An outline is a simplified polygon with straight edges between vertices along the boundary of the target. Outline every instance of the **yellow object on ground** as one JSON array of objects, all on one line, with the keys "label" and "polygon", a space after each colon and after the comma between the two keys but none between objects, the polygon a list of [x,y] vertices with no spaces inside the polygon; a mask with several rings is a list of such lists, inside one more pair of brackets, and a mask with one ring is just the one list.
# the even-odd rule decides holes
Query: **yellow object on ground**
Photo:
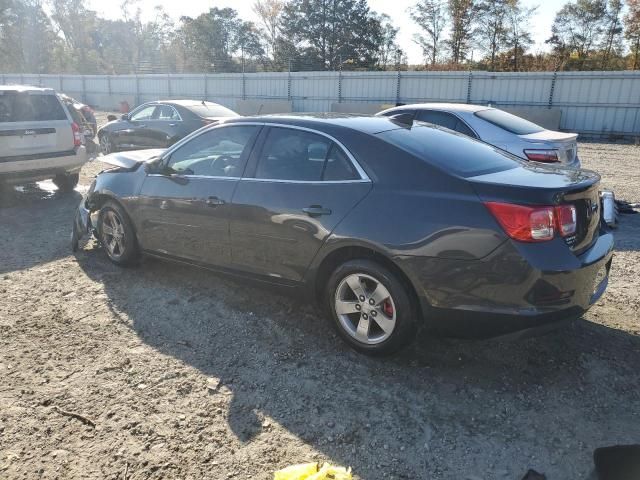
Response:
[{"label": "yellow object on ground", "polygon": [[274,480],[352,480],[351,469],[346,469],[342,467],[336,467],[325,463],[320,469],[318,463],[310,463],[291,466],[274,473]]}]

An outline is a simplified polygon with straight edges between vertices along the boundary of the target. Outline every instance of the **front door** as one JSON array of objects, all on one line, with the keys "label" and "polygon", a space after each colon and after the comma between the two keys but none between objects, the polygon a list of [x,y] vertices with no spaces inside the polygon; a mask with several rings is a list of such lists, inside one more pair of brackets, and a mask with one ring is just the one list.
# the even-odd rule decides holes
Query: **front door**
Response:
[{"label": "front door", "polygon": [[139,232],[142,249],[197,262],[215,265],[224,265],[230,263],[229,226],[229,209],[234,191],[245,167],[246,160],[260,128],[254,125],[221,126],[207,131],[167,154],[158,172],[149,174],[145,179],[140,194],[140,206],[136,213],[136,223],[140,225]]},{"label": "front door", "polygon": [[371,183],[343,148],[324,135],[290,127],[271,127],[265,134],[264,145],[259,153],[253,156],[246,176],[239,183],[233,198],[233,210],[231,222],[231,242],[234,267],[249,272],[290,281],[300,281],[312,260],[327,237],[347,214],[370,190]]}]

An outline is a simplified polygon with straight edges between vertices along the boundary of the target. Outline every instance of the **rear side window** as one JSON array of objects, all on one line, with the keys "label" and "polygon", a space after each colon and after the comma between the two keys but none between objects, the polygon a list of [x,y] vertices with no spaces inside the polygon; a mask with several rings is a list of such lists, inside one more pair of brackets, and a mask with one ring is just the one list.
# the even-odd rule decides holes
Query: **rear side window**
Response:
[{"label": "rear side window", "polygon": [[31,94],[24,92],[9,92],[5,91],[0,97],[0,122],[40,122],[62,120],[67,120],[66,114],[58,98],[54,95]]},{"label": "rear side window", "polygon": [[413,125],[413,127],[393,130],[377,134],[380,138],[444,170],[464,177],[468,177],[515,168],[520,165],[519,161],[512,157],[489,145],[460,135],[455,135],[434,127]]},{"label": "rear side window", "polygon": [[203,103],[205,104],[200,104],[188,106],[186,108],[194,113],[199,116],[204,118],[213,117],[235,117],[239,116],[237,113],[227,108],[217,104],[207,103]]},{"label": "rear side window", "polygon": [[255,177],[260,179],[302,181],[334,181],[359,179],[358,174],[350,160],[342,150],[328,138],[314,133],[295,129],[283,128],[272,128],[269,133],[258,162]]},{"label": "rear side window", "polygon": [[475,113],[476,116],[492,124],[517,135],[527,135],[543,131],[544,128],[536,124],[522,118],[498,109],[489,109],[485,110],[482,110]]},{"label": "rear side window", "polygon": [[438,125],[454,130],[458,119],[454,115],[444,112],[427,110],[423,110],[418,112],[417,118],[418,120]]}]

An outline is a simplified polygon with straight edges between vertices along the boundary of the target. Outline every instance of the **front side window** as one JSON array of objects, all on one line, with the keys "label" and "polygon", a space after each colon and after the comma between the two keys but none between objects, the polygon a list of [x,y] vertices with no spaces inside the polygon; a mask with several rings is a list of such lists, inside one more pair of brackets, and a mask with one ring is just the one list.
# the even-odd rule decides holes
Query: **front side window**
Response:
[{"label": "front side window", "polygon": [[139,110],[134,112],[131,116],[131,121],[145,121],[153,119],[155,112],[158,107],[155,105],[151,105],[149,106],[143,107]]},{"label": "front side window", "polygon": [[240,177],[244,168],[245,159],[254,137],[259,127],[251,125],[245,126],[232,126],[214,129],[204,133],[190,140],[172,153],[167,164],[166,169],[171,173],[186,175],[225,177]]},{"label": "front side window", "polygon": [[456,126],[458,119],[453,115],[449,113],[438,111],[428,110],[418,111],[417,120],[430,123],[454,130]]},{"label": "front side window", "polygon": [[280,128],[271,128],[258,162],[255,177],[261,179],[301,181],[329,181],[358,179],[357,173],[346,154],[336,144],[326,137],[313,133],[296,129]]}]

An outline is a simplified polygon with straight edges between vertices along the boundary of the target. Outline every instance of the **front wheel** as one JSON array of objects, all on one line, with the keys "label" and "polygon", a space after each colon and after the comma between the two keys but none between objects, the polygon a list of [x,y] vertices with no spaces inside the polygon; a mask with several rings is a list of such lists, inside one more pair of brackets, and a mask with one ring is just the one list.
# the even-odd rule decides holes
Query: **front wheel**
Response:
[{"label": "front wheel", "polygon": [[53,179],[53,182],[61,192],[72,192],[77,185],[79,181],[79,173],[74,174],[70,174],[58,175]]},{"label": "front wheel", "polygon": [[390,354],[406,346],[414,339],[417,328],[418,309],[408,290],[408,286],[396,275],[386,268],[371,260],[353,260],[345,263],[336,269],[329,279],[325,294],[325,303],[329,308],[334,326],[342,338],[351,346],[360,352],[372,355],[383,355]]},{"label": "front wheel", "polygon": [[97,228],[99,239],[104,248],[110,260],[114,263],[121,266],[128,266],[134,264],[138,258],[138,247],[135,232],[131,221],[126,213],[120,205],[112,201],[107,201],[101,208],[99,212]]}]

